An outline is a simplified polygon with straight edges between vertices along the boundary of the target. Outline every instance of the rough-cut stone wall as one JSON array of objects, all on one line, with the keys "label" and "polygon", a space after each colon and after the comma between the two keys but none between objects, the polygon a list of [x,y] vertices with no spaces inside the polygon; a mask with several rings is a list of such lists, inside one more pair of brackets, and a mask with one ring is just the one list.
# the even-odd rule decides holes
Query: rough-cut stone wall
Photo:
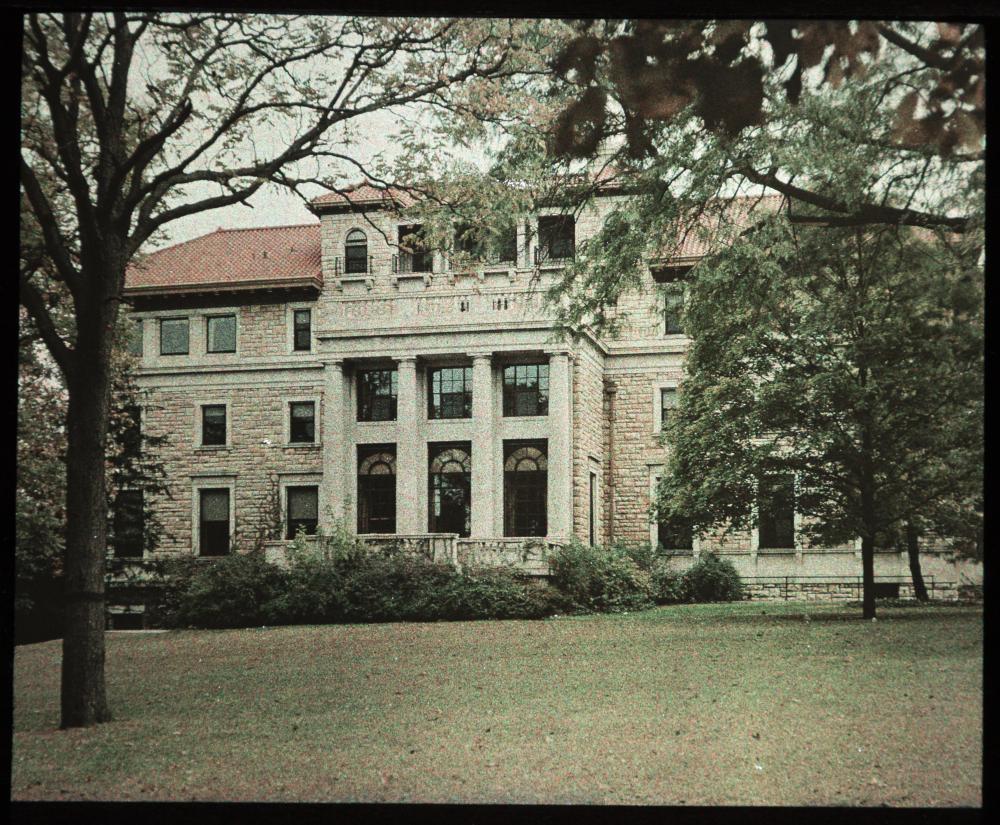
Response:
[{"label": "rough-cut stone wall", "polygon": [[654,431],[654,398],[657,385],[664,381],[678,381],[681,376],[680,367],[610,369],[606,375],[617,387],[613,429],[609,429],[612,441],[614,488],[614,538],[631,542],[644,542],[649,540],[650,481],[649,466],[665,464],[667,454],[658,433]]},{"label": "rough-cut stone wall", "polygon": [[240,355],[244,357],[283,356],[288,354],[290,341],[289,322],[286,304],[285,303],[254,305],[242,307],[239,313],[240,335]]},{"label": "rough-cut stone wall", "polygon": [[[589,537],[590,499],[589,487],[591,468],[596,469],[598,478],[598,499],[595,503],[600,514],[600,505],[603,494],[605,467],[602,426],[603,392],[603,376],[602,359],[598,350],[589,341],[581,340],[577,345],[573,367],[573,532],[585,542]],[[600,541],[601,519],[598,515],[598,541]]]},{"label": "rough-cut stone wall", "polygon": [[[150,435],[167,435],[170,441],[161,454],[170,496],[160,496],[154,504],[166,532],[158,553],[171,554],[192,552],[192,500],[195,481],[208,476],[234,477],[235,489],[231,509],[238,537],[246,543],[268,513],[269,501],[279,474],[319,474],[322,470],[320,445],[285,447],[287,405],[284,399],[321,396],[321,387],[310,382],[288,387],[262,387],[244,386],[155,390],[149,396],[144,415],[144,426]],[[197,447],[196,434],[196,406],[200,401],[228,403],[227,447]],[[318,479],[299,479],[303,483],[318,483]],[[321,419],[321,409],[317,409],[317,432]]]}]

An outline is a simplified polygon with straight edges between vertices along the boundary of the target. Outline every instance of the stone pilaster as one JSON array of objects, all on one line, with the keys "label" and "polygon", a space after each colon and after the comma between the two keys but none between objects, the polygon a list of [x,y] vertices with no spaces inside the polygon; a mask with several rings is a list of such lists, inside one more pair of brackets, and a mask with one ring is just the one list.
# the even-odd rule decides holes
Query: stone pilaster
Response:
[{"label": "stone pilaster", "polygon": [[494,520],[495,501],[497,494],[494,483],[495,470],[494,465],[500,458],[495,442],[495,433],[492,360],[490,353],[473,353],[473,386],[472,409],[473,434],[472,439],[471,506],[471,537],[489,537],[497,535]]},{"label": "stone pilaster", "polygon": [[420,506],[425,497],[420,494],[426,483],[426,457],[422,449],[418,403],[416,358],[412,356],[397,357],[398,381],[397,412],[397,479],[396,496],[397,510],[396,527],[398,533],[405,534],[426,532],[426,515]]},{"label": "stone pilaster", "polygon": [[550,351],[549,372],[549,404],[548,475],[548,533],[549,537],[568,538],[572,531],[572,421],[570,355],[566,350]]},{"label": "stone pilaster", "polygon": [[319,520],[325,527],[329,527],[330,517],[337,520],[346,518],[350,508],[348,498],[354,483],[353,463],[348,454],[350,443],[350,430],[348,424],[349,398],[345,381],[343,362],[339,360],[325,362],[322,433],[323,451],[323,477],[321,487]]}]

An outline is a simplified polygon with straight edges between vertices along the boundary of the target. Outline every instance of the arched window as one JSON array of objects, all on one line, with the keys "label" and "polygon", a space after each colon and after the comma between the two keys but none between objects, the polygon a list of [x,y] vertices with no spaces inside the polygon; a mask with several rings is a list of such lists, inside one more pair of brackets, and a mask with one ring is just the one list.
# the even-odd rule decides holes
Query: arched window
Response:
[{"label": "arched window", "polygon": [[394,445],[358,445],[358,533],[396,533],[396,458]]},{"label": "arched window", "polygon": [[368,261],[367,240],[365,234],[359,228],[349,231],[345,241],[345,273],[368,273]]},{"label": "arched window", "polygon": [[429,533],[456,533],[464,537],[470,535],[471,507],[471,445],[467,443],[430,445],[429,472]]},{"label": "arched window", "polygon": [[504,536],[545,536],[547,531],[547,444],[545,440],[531,441],[504,441]]}]

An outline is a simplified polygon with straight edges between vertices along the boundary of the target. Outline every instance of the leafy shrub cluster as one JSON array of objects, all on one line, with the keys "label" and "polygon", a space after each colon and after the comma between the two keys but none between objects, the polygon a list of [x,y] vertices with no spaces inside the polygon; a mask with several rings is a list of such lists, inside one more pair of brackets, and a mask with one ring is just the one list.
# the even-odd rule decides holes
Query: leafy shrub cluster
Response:
[{"label": "leafy shrub cluster", "polygon": [[184,569],[178,581],[163,589],[155,614],[158,622],[168,626],[221,628],[284,624],[481,619],[541,618],[564,610],[567,602],[551,588],[538,586],[509,569],[459,572],[452,568],[393,550],[374,551],[349,548],[328,558],[306,553],[293,554],[287,570],[266,561],[260,553],[236,554],[194,569]]},{"label": "leafy shrub cluster", "polygon": [[552,584],[579,610],[609,612],[640,609],[656,604],[732,601],[742,599],[742,588],[739,576],[732,563],[711,554],[703,555],[685,571],[673,570],[667,558],[647,544],[633,545],[615,544],[606,548],[585,545],[575,540],[554,553],[551,559]]}]

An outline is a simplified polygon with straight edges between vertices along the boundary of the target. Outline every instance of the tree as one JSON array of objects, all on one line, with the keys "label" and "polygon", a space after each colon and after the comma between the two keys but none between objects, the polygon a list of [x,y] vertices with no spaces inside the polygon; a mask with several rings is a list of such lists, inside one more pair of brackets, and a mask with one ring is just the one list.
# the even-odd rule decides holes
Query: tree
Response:
[{"label": "tree", "polygon": [[943,529],[968,512],[968,502],[982,492],[982,274],[977,265],[902,228],[820,229],[793,225],[777,214],[737,240],[723,253],[700,263],[690,286],[685,318],[692,341],[679,407],[666,429],[671,451],[657,504],[665,520],[701,531],[720,525],[728,529],[756,526],[762,489],[778,476],[795,476],[794,510],[802,515],[806,541],[833,545],[860,536],[864,585],[863,616],[874,618],[874,552],[916,522]]},{"label": "tree", "polygon": [[[347,144],[348,125],[376,112],[407,112],[408,105],[444,103],[468,81],[485,81],[517,70],[509,64],[519,35],[516,23],[481,21],[267,17],[225,13],[188,15],[135,12],[102,13],[25,14],[22,68],[22,244],[20,299],[65,379],[68,392],[65,573],[67,622],[63,650],[61,702],[63,727],[86,725],[110,719],[104,688],[104,557],[106,544],[104,458],[109,416],[112,348],[126,269],[144,243],[183,217],[245,201],[264,185],[273,182],[298,192],[312,180],[334,190],[333,177],[318,170],[321,161],[364,171]],[[72,298],[73,338],[60,334],[48,301],[51,279],[63,285]]]}]

